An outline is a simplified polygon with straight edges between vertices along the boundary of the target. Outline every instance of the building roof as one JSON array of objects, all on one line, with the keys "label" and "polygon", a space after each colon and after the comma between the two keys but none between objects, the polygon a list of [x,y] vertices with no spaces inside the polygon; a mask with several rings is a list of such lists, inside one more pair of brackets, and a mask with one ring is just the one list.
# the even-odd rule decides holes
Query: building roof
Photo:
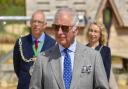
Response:
[{"label": "building roof", "polygon": [[123,27],[128,27],[128,0],[78,0],[80,1],[76,0],[26,0],[26,15],[28,16],[0,16],[0,20],[29,20],[32,14],[35,10],[40,9],[44,10],[48,24],[49,27],[51,25],[54,18],[54,17],[56,10],[62,7],[69,7],[73,8],[78,12],[79,16],[80,22],[79,26],[85,26],[85,24],[89,21],[94,21],[96,20],[98,15],[102,13],[103,10],[106,5],[106,3],[108,3],[109,2],[111,6],[113,11],[115,14],[116,18],[118,21],[120,26]]},{"label": "building roof", "polygon": [[102,3],[100,7],[98,12],[97,12],[99,15],[109,1],[110,5],[111,6],[113,11],[115,15],[117,20],[118,20],[120,26],[123,27],[128,27],[128,0],[102,0],[101,3]]},{"label": "building roof", "polygon": [[86,20],[87,19],[95,19],[95,17],[97,13],[98,8],[100,4],[100,2],[103,0],[26,0],[26,10],[27,16],[31,16],[34,11],[38,9],[43,9],[45,13],[47,18],[50,17],[52,18],[49,20],[47,20],[48,24],[48,25],[52,23],[53,19],[57,9],[61,8],[62,7],[69,7],[73,8],[77,11],[79,15],[80,23],[79,25],[81,26],[85,26],[85,13],[87,16]]}]

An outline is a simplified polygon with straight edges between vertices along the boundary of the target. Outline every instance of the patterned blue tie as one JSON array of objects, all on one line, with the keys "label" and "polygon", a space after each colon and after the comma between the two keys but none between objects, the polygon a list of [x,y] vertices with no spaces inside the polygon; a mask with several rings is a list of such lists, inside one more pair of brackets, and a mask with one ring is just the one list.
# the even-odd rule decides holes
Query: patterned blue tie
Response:
[{"label": "patterned blue tie", "polygon": [[64,49],[65,56],[64,59],[64,72],[63,77],[64,79],[65,89],[70,89],[70,85],[72,77],[72,73],[71,64],[71,59],[69,53],[68,54],[69,50],[68,49]]}]

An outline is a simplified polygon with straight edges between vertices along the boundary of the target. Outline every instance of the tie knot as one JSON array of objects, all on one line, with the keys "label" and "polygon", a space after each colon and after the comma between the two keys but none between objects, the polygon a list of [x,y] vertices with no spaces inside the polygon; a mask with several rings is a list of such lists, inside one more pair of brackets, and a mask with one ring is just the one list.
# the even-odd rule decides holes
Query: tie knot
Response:
[{"label": "tie knot", "polygon": [[68,53],[69,51],[68,47],[67,49],[66,47],[63,51],[64,53]]},{"label": "tie knot", "polygon": [[35,43],[38,43],[38,40],[36,38]]},{"label": "tie knot", "polygon": [[35,43],[35,48],[37,51],[38,47],[38,40],[36,38]]}]

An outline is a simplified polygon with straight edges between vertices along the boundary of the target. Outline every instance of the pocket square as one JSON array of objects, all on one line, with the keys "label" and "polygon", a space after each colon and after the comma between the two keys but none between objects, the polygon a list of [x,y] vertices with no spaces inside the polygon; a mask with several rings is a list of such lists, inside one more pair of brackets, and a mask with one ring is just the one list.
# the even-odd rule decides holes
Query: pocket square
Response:
[{"label": "pocket square", "polygon": [[85,65],[87,66],[83,66],[81,72],[82,73],[90,73],[92,70],[92,66],[90,65]]}]

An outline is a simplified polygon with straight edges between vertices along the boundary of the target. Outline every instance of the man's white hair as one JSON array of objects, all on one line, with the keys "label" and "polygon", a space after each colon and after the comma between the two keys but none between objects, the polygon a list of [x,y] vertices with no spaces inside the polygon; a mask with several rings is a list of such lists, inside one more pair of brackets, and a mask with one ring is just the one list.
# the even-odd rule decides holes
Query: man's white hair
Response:
[{"label": "man's white hair", "polygon": [[56,11],[54,22],[55,22],[61,13],[62,12],[66,12],[71,15],[73,20],[72,23],[73,25],[77,26],[79,22],[78,14],[77,13],[74,9],[68,7],[64,7],[59,9],[58,9],[57,13]]}]

